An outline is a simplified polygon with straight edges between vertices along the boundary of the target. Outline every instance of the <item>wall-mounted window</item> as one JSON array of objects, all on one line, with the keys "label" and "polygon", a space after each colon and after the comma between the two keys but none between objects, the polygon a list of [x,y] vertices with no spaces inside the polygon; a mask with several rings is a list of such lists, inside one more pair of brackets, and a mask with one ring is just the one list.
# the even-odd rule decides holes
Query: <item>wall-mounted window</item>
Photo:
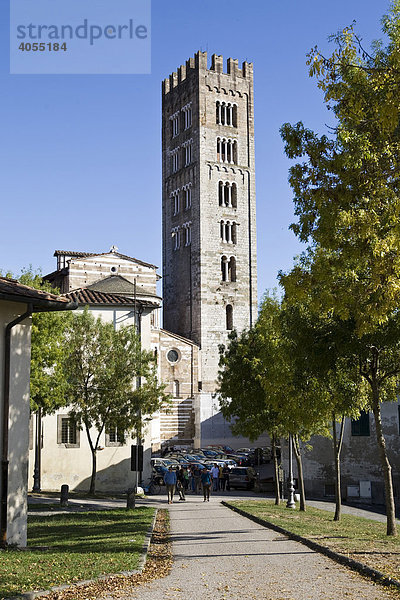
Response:
[{"label": "wall-mounted window", "polygon": [[80,447],[80,432],[75,421],[68,415],[57,415],[57,444],[64,444],[68,447]]},{"label": "wall-mounted window", "polygon": [[181,356],[179,350],[175,348],[171,349],[167,352],[167,360],[172,364],[179,362]]},{"label": "wall-mounted window", "polygon": [[171,232],[171,236],[173,241],[173,248],[175,251],[179,249],[181,245],[181,234],[180,227],[174,227]]},{"label": "wall-mounted window", "polygon": [[351,436],[370,436],[370,425],[369,412],[361,411],[359,419],[351,419]]},{"label": "wall-mounted window", "polygon": [[125,442],[125,432],[120,430],[115,426],[111,426],[106,430],[105,437],[105,446],[110,447],[122,446]]},{"label": "wall-mounted window", "polygon": [[171,164],[171,169],[172,173],[178,172],[179,168],[179,148],[180,147],[176,148],[170,152]]},{"label": "wall-mounted window", "polygon": [[226,329],[228,330],[232,330],[233,328],[233,309],[232,305],[228,304],[226,307]]},{"label": "wall-mounted window", "polygon": [[222,242],[226,243],[237,244],[237,223],[233,221],[227,220],[220,220],[220,236]]},{"label": "wall-mounted window", "polygon": [[236,258],[232,256],[229,258],[225,255],[221,257],[221,278],[223,282],[236,282]]},{"label": "wall-mounted window", "polygon": [[220,125],[224,125],[228,126],[237,127],[237,105],[229,102],[216,101],[216,124]]},{"label": "wall-mounted window", "polygon": [[172,388],[173,386],[173,397],[175,398],[179,398],[180,396],[180,383],[178,380],[174,380],[173,383]]},{"label": "wall-mounted window", "polygon": [[237,141],[229,138],[223,138],[217,137],[217,160],[224,163],[237,164]]},{"label": "wall-mounted window", "polygon": [[179,213],[180,209],[180,190],[178,189],[172,192],[170,196],[171,198],[171,211],[173,216],[177,215]]},{"label": "wall-mounted window", "polygon": [[191,182],[187,184],[185,184],[182,188],[182,190],[184,198],[184,202],[185,210],[187,210],[191,208],[192,200],[192,184]]},{"label": "wall-mounted window", "polygon": [[186,222],[188,223],[184,223],[182,227],[182,231],[184,236],[184,245],[186,246],[190,246],[191,244],[191,222]]},{"label": "wall-mounted window", "polygon": [[193,140],[191,139],[192,140],[188,140],[182,144],[183,152],[183,157],[184,165],[185,167],[191,164],[192,160],[192,150]]},{"label": "wall-mounted window", "polygon": [[171,115],[170,119],[171,127],[171,137],[176,137],[179,133],[179,111]]},{"label": "wall-mounted window", "polygon": [[224,181],[219,181],[218,186],[218,194],[219,206],[237,208],[237,187],[236,183],[232,182]]},{"label": "wall-mounted window", "polygon": [[182,110],[183,122],[182,121],[183,129],[185,130],[191,127],[192,123],[192,103],[190,102],[181,109]]}]

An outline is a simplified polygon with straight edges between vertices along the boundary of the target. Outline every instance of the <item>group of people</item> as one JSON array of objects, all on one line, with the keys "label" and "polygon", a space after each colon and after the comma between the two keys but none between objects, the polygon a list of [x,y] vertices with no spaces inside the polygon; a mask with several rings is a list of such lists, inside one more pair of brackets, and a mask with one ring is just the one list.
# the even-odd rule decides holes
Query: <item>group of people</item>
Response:
[{"label": "group of people", "polygon": [[211,486],[214,491],[219,491],[230,490],[229,481],[229,468],[226,464],[222,467],[215,463],[210,472],[205,466],[203,469],[198,465],[191,465],[187,468],[181,466],[176,472],[171,465],[164,477],[164,482],[166,486],[168,499],[168,503],[172,504],[175,490],[178,491],[180,501],[186,501],[185,493],[190,489],[194,493],[200,493],[200,489],[203,489],[204,502],[209,501]]}]

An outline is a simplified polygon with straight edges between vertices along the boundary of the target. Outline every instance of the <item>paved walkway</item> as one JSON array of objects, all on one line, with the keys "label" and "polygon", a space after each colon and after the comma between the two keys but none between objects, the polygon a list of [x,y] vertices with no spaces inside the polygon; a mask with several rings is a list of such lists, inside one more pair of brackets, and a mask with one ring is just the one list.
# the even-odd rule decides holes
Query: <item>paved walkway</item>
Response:
[{"label": "paved walkway", "polygon": [[[138,587],[132,595],[126,596],[126,600],[199,600],[205,598],[212,600],[346,600],[381,600],[392,598],[384,587],[379,586],[311,550],[299,543],[292,541],[237,514],[220,504],[220,497],[212,497],[210,503],[203,503],[201,496],[187,496],[187,502],[176,501],[171,507],[163,500],[163,506],[169,508],[171,519],[171,533],[173,542],[174,564],[169,576]],[[160,504],[160,499],[152,498],[148,502]]]}]

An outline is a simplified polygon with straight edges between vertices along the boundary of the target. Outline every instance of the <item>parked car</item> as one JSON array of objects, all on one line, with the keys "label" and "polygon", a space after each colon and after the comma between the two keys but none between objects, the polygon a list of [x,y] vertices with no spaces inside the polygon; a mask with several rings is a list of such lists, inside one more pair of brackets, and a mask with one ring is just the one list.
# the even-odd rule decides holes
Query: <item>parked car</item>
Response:
[{"label": "parked car", "polygon": [[164,485],[164,476],[167,471],[168,473],[168,468],[164,466],[160,465],[154,465],[152,471],[153,471],[154,479],[159,485]]},{"label": "parked car", "polygon": [[229,477],[230,487],[234,489],[243,488],[248,490],[253,488],[257,475],[256,471],[251,467],[235,467],[230,470]]}]

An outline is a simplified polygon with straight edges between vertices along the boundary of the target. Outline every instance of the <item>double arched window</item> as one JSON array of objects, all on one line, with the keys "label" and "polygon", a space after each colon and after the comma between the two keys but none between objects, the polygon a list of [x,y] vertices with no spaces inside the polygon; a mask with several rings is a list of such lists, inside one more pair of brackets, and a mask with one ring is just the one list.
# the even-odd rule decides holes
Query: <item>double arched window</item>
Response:
[{"label": "double arched window", "polygon": [[173,216],[177,215],[179,213],[180,209],[180,190],[178,189],[173,191],[170,195],[171,199],[171,211]]},{"label": "double arched window", "polygon": [[226,243],[237,244],[237,223],[233,221],[227,220],[220,220],[220,236],[222,242]]},{"label": "double arched window", "polygon": [[224,255],[221,258],[221,278],[223,282],[236,282],[236,259],[233,255],[229,258]]}]

